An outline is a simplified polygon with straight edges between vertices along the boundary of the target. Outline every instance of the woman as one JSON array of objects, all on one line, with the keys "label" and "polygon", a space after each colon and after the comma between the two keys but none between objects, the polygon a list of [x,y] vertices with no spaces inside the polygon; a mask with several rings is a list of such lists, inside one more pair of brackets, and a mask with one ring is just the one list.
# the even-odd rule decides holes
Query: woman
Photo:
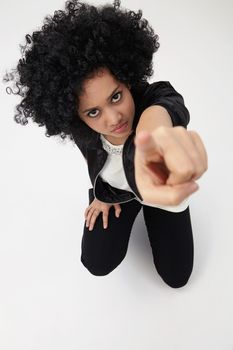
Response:
[{"label": "woman", "polygon": [[46,136],[60,135],[63,139],[67,137],[76,143],[86,160],[93,188],[89,189],[89,204],[85,212],[85,221],[82,242],[81,262],[93,275],[102,276],[114,270],[124,258],[126,254],[131,230],[137,214],[142,208],[152,250],[155,266],[162,279],[170,286],[176,288],[186,285],[193,269],[193,240],[188,198],[198,187],[195,181],[207,170],[207,156],[203,143],[196,132],[187,130],[189,115],[182,96],[175,90],[169,82],[157,82],[150,84],[146,80],[153,74],[152,57],[159,47],[158,38],[139,9],[138,13],[120,9],[117,0],[113,4],[96,7],[73,0],[66,2],[65,11],[56,11],[53,17],[47,16],[41,29],[33,32],[32,36],[26,35],[27,44],[22,49],[23,58],[19,60],[16,71],[5,76],[5,81],[13,80],[18,88],[17,94],[24,98],[17,107],[15,121],[24,125],[28,118],[46,128]]}]

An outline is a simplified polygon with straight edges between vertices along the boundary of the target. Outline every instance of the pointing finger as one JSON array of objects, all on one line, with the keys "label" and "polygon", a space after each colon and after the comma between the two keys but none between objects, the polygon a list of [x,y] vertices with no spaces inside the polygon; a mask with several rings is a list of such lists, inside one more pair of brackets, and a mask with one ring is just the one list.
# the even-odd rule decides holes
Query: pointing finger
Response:
[{"label": "pointing finger", "polygon": [[153,161],[157,161],[161,160],[161,156],[159,155],[160,151],[158,154],[158,157],[156,157],[156,151],[158,152],[158,147],[159,147],[156,143],[154,139],[150,133],[146,131],[140,131],[136,136],[134,142],[137,149],[137,153],[143,161],[149,160],[149,156],[153,154]]}]

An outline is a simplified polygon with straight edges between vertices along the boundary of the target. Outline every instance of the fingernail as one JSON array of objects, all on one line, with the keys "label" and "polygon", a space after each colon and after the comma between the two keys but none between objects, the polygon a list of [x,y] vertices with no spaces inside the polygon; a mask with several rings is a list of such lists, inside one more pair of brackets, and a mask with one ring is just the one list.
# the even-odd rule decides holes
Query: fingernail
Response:
[{"label": "fingernail", "polygon": [[199,189],[199,185],[197,183],[193,183],[191,186],[191,191],[193,191],[193,192]]}]

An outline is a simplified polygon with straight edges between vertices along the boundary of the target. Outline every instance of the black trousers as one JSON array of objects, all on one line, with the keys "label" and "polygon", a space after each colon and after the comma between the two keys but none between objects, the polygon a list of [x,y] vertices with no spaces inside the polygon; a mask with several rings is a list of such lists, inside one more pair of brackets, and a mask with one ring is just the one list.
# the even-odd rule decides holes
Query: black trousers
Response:
[{"label": "black trousers", "polygon": [[[194,251],[193,238],[189,206],[182,212],[175,213],[141,204],[137,200],[133,200],[126,203],[120,203],[121,211],[119,219],[115,215],[115,208],[111,207],[109,211],[108,222],[108,228],[104,230],[103,225],[102,212],[97,218],[92,231],[87,228],[84,223],[83,235],[81,245],[81,260],[83,264],[93,275],[100,276],[106,275],[114,270],[122,261],[126,255],[130,236],[133,224],[142,206],[143,208],[143,215],[152,251],[154,264],[159,274],[165,283],[174,288],[178,288],[184,286],[187,282],[192,272]],[[89,189],[89,205],[94,198]]]}]

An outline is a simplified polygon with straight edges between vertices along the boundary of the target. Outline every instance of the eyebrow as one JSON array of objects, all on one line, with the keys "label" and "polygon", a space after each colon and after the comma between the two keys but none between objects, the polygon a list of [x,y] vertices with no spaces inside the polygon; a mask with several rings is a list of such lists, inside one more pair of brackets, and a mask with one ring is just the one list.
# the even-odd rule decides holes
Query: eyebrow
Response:
[{"label": "eyebrow", "polygon": [[[113,91],[111,94],[107,99],[108,100],[109,100],[120,86],[119,84]],[[94,109],[98,109],[98,106],[94,106],[96,107],[89,108],[81,112],[84,113]]]}]

